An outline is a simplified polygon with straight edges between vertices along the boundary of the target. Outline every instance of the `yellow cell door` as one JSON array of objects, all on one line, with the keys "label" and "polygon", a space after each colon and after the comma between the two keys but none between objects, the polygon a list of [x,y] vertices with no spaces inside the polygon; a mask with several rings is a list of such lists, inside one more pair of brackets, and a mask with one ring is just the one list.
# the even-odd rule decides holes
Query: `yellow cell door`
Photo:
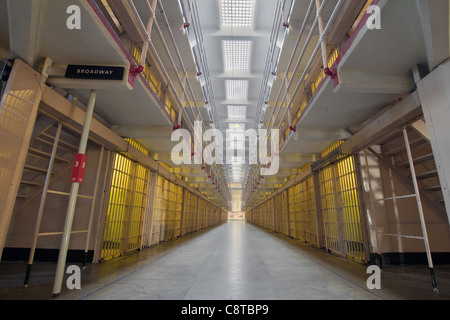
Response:
[{"label": "yellow cell door", "polygon": [[148,207],[149,187],[149,169],[133,161],[124,155],[118,153],[114,155],[112,175],[110,183],[108,200],[104,225],[104,231],[102,245],[101,260],[104,261],[112,259],[134,250],[140,249],[142,241],[145,213]]},{"label": "yellow cell door", "polygon": [[291,222],[291,236],[301,241],[318,245],[316,218],[316,206],[315,202],[313,177],[311,176],[299,184],[289,189],[289,199]]},{"label": "yellow cell door", "polygon": [[322,210],[323,232],[322,237],[327,249],[345,256],[350,259],[361,262],[367,261],[368,255],[368,250],[362,223],[361,218],[361,208],[357,175],[354,157],[347,157],[325,168],[320,171],[320,191]]}]

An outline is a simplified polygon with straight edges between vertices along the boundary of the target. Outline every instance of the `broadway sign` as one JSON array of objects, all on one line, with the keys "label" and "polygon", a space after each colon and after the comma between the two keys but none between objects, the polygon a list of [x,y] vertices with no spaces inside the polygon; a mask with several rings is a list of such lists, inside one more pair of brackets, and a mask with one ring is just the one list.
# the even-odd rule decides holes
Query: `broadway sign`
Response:
[{"label": "broadway sign", "polygon": [[125,72],[125,67],[100,66],[75,65],[68,65],[65,76],[66,78],[75,79],[98,80],[123,80]]}]

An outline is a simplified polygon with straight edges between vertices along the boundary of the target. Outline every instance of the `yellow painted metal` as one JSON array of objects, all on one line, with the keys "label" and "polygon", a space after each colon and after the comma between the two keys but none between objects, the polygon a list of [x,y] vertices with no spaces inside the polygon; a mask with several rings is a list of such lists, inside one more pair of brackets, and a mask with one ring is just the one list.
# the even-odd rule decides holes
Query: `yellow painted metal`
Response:
[{"label": "yellow painted metal", "polygon": [[208,227],[212,226],[212,218],[211,220],[212,214],[212,205],[210,203],[206,203],[205,210],[205,223],[206,227]]},{"label": "yellow painted metal", "polygon": [[123,140],[125,140],[131,144],[133,146],[143,153],[147,155],[149,155],[149,153],[147,149],[138,142],[137,141],[132,139],[127,138]]},{"label": "yellow painted metal", "polygon": [[[132,160],[125,154],[118,153],[114,155],[113,166],[102,245],[101,260],[104,261],[118,257],[128,252],[141,248],[144,230],[152,230],[151,239],[150,244],[154,245],[163,241],[167,241],[192,232],[212,226],[226,219],[226,213],[203,199],[161,176],[157,178],[154,198],[152,228],[144,227],[146,213],[150,206],[149,169],[142,165]],[[126,139],[129,143],[148,155],[148,151],[136,141],[131,139]]]},{"label": "yellow painted metal", "polygon": [[355,170],[355,162],[354,157],[349,157],[338,162],[337,167],[338,181],[337,186],[342,207],[343,213],[344,233],[346,244],[346,251],[347,255],[358,261],[363,261],[365,258],[365,248],[360,217],[361,213],[361,209],[357,182]]},{"label": "yellow painted metal", "polygon": [[289,191],[290,222],[291,236],[301,241],[309,243],[317,244],[317,225],[315,207],[314,186],[313,177],[311,176],[295,186],[290,188]]},{"label": "yellow painted metal", "polygon": [[176,195],[176,185],[163,177],[159,176],[158,180],[156,196],[156,203],[153,224],[154,222],[154,233],[155,243],[172,239],[174,236],[175,223]]},{"label": "yellow painted metal", "polygon": [[281,203],[280,228],[280,232],[285,235],[289,235],[289,223],[288,218],[289,220],[288,209],[288,204],[287,199],[286,192],[282,192],[279,199]]},{"label": "yellow painted metal", "polygon": [[349,32],[348,33],[349,36],[353,34],[359,24],[366,13],[368,8],[373,2],[373,0],[366,0],[366,2],[364,6],[359,15],[352,26]]},{"label": "yellow painted metal", "polygon": [[[323,70],[320,70],[315,79],[312,85],[311,89],[313,94],[315,93],[318,88],[325,77],[325,72],[324,74]],[[338,49],[337,47],[333,49],[329,56],[328,61],[328,66],[331,70],[332,67],[339,55],[339,47]]]},{"label": "yellow painted metal", "polygon": [[249,218],[250,222],[263,227],[266,227],[264,221],[265,216],[263,210],[264,203],[253,209],[250,217]]},{"label": "yellow painted metal", "polygon": [[322,212],[323,226],[324,234],[323,236],[327,249],[333,251],[340,253],[341,249],[339,242],[340,237],[339,232],[338,211],[337,213],[338,207],[335,188],[334,173],[334,166],[330,166],[320,171],[320,178],[321,188],[320,188]]},{"label": "yellow painted metal", "polygon": [[290,236],[296,239],[300,239],[298,237],[297,226],[297,222],[299,211],[297,205],[298,207],[298,193],[299,185],[298,185],[288,189],[289,206],[290,222]]},{"label": "yellow painted metal", "polygon": [[148,193],[149,169],[140,164],[136,163],[134,169],[134,182],[130,211],[126,220],[128,224],[127,237],[127,245],[126,252],[130,251],[140,249],[142,240],[144,224],[144,215],[147,208],[148,198]]},{"label": "yellow painted metal", "polygon": [[167,112],[173,121],[176,121],[177,119],[177,112],[174,107],[172,101],[171,103],[170,99],[166,99],[165,108]]},{"label": "yellow painted metal", "polygon": [[367,248],[365,246],[360,218],[361,210],[355,167],[354,157],[347,157],[334,164],[327,167],[320,171],[321,196],[324,234],[322,235],[326,243],[327,249],[345,256],[356,261],[362,262],[365,261]]},{"label": "yellow painted metal", "polygon": [[206,202],[204,199],[200,198],[199,197],[198,207],[199,211],[198,218],[198,225],[197,230],[200,230],[205,228],[206,227],[205,218],[205,206]]},{"label": "yellow painted metal", "polygon": [[190,222],[191,226],[190,227],[191,232],[193,232],[197,230],[197,223],[198,203],[198,196],[193,194],[191,194],[190,201]]},{"label": "yellow painted metal", "polygon": [[338,147],[344,143],[344,141],[340,140],[342,141],[337,141],[335,142],[322,152],[321,155],[322,158],[326,156],[333,151]]},{"label": "yellow painted metal", "polygon": [[[359,196],[359,188],[357,181],[355,160],[353,156],[340,159],[334,164],[329,165],[319,171],[319,186],[314,185],[316,180],[312,174],[296,185],[289,188],[287,192],[280,193],[250,210],[247,214],[248,221],[254,224],[292,237],[301,241],[319,246],[319,236],[321,237],[320,244],[324,245],[328,250],[345,256],[350,259],[360,262],[366,262],[368,249],[366,246],[361,223],[361,206]],[[324,157],[343,142],[339,141],[323,152]],[[319,188],[321,212],[317,212],[316,192]],[[318,235],[318,222],[319,218],[322,225],[320,236]]]},{"label": "yellow painted metal", "polygon": [[274,213],[273,230],[276,232],[280,232],[280,223],[281,217],[280,219],[281,211],[281,202],[280,195],[276,195],[278,196],[273,197],[274,211],[273,215]]},{"label": "yellow painted metal", "polygon": [[203,203],[202,210],[202,227],[203,229],[207,228],[207,204],[206,200],[203,200],[202,203]]},{"label": "yellow painted metal", "polygon": [[266,208],[265,206],[266,214],[266,218],[267,228],[271,230],[273,230],[275,229],[275,225],[274,204],[274,198],[272,198],[266,202]]},{"label": "yellow painted metal", "polygon": [[[158,181],[156,197],[156,202],[154,218],[154,233],[161,232],[159,237],[154,235],[162,241],[167,241],[189,233],[194,232],[206,226],[205,215],[205,211],[206,201],[202,199],[198,200],[198,196],[195,195],[166,179],[159,176]],[[197,209],[201,216],[197,222]]]},{"label": "yellow painted metal", "polygon": [[[140,164],[134,162],[129,158],[122,154],[118,153],[114,155],[113,168],[109,194],[102,247],[101,259],[104,261],[114,258],[133,250],[140,249],[142,240],[145,214],[147,208],[148,196],[149,169]],[[134,145],[138,146],[137,142],[132,141]]]},{"label": "yellow painted metal", "polygon": [[175,212],[175,216],[173,236],[175,238],[181,236],[181,220],[183,205],[183,188],[180,186],[176,186]]},{"label": "yellow painted metal", "polygon": [[[351,35],[355,30],[358,25],[361,21],[363,17],[366,13],[368,8],[373,2],[373,0],[366,0],[366,2],[364,6],[359,15],[350,29],[347,35]],[[325,77],[323,70],[320,70],[313,82],[311,89],[313,95],[316,92],[321,83]],[[338,47],[334,47],[328,58],[328,67],[331,69],[339,56],[340,51]]]},{"label": "yellow painted metal", "polygon": [[164,235],[163,239],[166,241],[174,238],[175,227],[176,213],[176,199],[177,193],[175,184],[171,182],[166,180],[165,182],[164,203],[165,204],[164,209]]},{"label": "yellow painted metal", "polygon": [[131,165],[132,161],[128,158],[117,153],[114,158],[113,175],[110,190],[109,202],[107,212],[102,247],[101,260],[108,260],[120,256],[122,252],[122,234],[124,226],[124,220],[126,213],[128,210],[129,187],[131,179]]},{"label": "yellow painted metal", "polygon": [[190,223],[189,214],[190,205],[189,207],[190,197],[191,193],[187,190],[184,190],[183,198],[182,211],[181,224],[181,228],[180,235],[183,236],[189,233],[189,221]]},{"label": "yellow painted metal", "polygon": [[307,104],[307,99],[305,96],[305,99],[304,97],[299,105],[299,107],[295,116],[294,119],[293,123],[295,124],[300,119],[301,115]]},{"label": "yellow painted metal", "polygon": [[165,184],[167,180],[160,176],[158,176],[157,180],[154,210],[153,216],[152,239],[151,245],[158,244],[161,240],[161,236],[164,219],[165,201]]},{"label": "yellow painted metal", "polygon": [[[161,82],[158,78],[155,71],[154,70],[150,65],[150,64],[146,62],[142,74],[152,89],[157,95],[158,96],[160,96],[161,92]],[[132,55],[133,59],[137,65],[140,63],[141,57],[142,49],[135,44],[133,47],[132,51]]]},{"label": "yellow painted metal", "polygon": [[184,205],[183,226],[182,235],[188,234],[194,231],[195,225],[196,212],[197,206],[196,204],[197,200],[196,195],[195,195],[190,192],[186,190],[185,191]]}]

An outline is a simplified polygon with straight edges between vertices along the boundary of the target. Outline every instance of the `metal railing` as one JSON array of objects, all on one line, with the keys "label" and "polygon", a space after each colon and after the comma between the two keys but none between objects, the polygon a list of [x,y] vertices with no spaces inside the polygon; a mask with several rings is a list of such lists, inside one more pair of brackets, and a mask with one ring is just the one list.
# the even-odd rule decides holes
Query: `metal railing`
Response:
[{"label": "metal railing", "polygon": [[[327,8],[328,0],[311,0],[305,15],[293,50],[285,70],[277,70],[280,52],[276,50],[273,42],[280,33],[281,27],[289,28],[289,15],[285,15],[287,0],[279,0],[274,20],[274,24],[271,37],[271,45],[269,49],[261,91],[261,96],[257,106],[258,128],[262,128],[265,119],[271,93],[270,81],[274,81],[278,74],[284,74],[272,109],[269,115],[267,126],[268,131],[275,129],[280,130],[280,150],[292,134],[296,135],[296,122],[300,119],[302,111],[308,103],[309,88],[304,88],[305,80],[310,79],[314,64],[320,53],[323,61],[323,68],[314,78],[313,84],[314,90],[329,76],[334,77],[335,73],[330,70],[338,55],[337,49],[328,54],[327,38],[339,13],[343,7],[345,0],[340,0],[336,3],[326,24],[324,24],[323,15],[325,8]],[[261,164],[253,166],[250,170],[251,174],[249,179],[245,182],[244,202],[248,202],[251,198],[251,194],[260,183],[261,179],[259,172]],[[316,44],[313,43],[313,37],[318,34],[319,38]],[[298,80],[293,81],[294,76],[301,75]],[[294,105],[299,99],[303,102],[296,106]]]},{"label": "metal railing", "polygon": [[[187,34],[190,39],[195,38],[196,44],[192,49],[198,72],[198,76],[204,78],[205,82],[203,88],[206,104],[212,125],[217,123],[217,113],[210,75],[204,42],[201,27],[201,23],[199,18],[198,5],[196,0],[181,0],[180,2],[184,12],[186,23],[193,22],[192,27],[187,29]],[[191,35],[191,29],[193,32],[193,37]],[[190,12],[192,14],[186,14],[186,12]]]},{"label": "metal railing", "polygon": [[[129,49],[135,51],[130,53],[137,65],[136,71],[143,74],[144,78],[157,95],[160,85],[168,88],[171,102],[167,103],[163,102],[173,122],[174,130],[181,128],[184,121],[188,129],[192,132],[194,131],[194,121],[202,121],[203,130],[207,129],[200,110],[201,105],[197,99],[192,85],[189,80],[190,75],[187,70],[175,36],[170,26],[174,23],[168,20],[162,0],[144,0],[145,10],[140,6],[141,13],[132,0],[127,0],[125,2],[136,26],[144,36],[141,54],[137,53],[135,47]],[[197,44],[192,50],[191,54],[197,66],[197,77],[205,78],[205,84],[202,89],[211,124],[217,123],[217,118],[214,99],[203,41],[202,33],[200,24],[197,4],[195,0],[180,0],[180,6],[184,20],[179,22],[188,39],[195,39]],[[212,176],[212,181],[223,190],[227,190],[223,171],[219,168],[201,166],[207,169],[208,176]],[[158,70],[163,78],[158,80],[147,62],[149,51],[152,56],[152,63]],[[162,46],[159,50],[155,47],[153,37],[157,36]],[[162,62],[162,55],[168,60],[168,65]],[[175,79],[169,76],[170,71],[174,71]],[[226,198],[230,198],[229,192],[224,192]],[[162,21],[163,25],[157,21]]]}]

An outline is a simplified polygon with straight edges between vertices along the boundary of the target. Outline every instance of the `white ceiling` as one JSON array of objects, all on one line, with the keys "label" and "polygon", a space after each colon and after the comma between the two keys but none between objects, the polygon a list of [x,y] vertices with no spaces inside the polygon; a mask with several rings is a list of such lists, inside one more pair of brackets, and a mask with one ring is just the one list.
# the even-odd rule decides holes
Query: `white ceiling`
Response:
[{"label": "white ceiling", "polygon": [[[221,0],[214,1],[208,0],[197,0],[207,56],[216,104],[218,119],[217,128],[223,131],[225,137],[225,130],[234,128],[245,129],[255,128],[258,101],[269,47],[269,41],[273,23],[276,1],[270,0],[254,0],[253,23],[251,27],[227,26],[221,26]],[[250,64],[248,70],[227,70],[224,61],[224,41],[241,41],[250,42]],[[228,181],[238,188],[243,185],[249,166],[248,152],[246,151],[246,158],[245,165],[226,165]],[[227,99],[227,83],[231,80],[246,81],[248,88],[247,96],[242,99]],[[245,107],[245,120],[236,121],[228,118],[228,106],[238,106]],[[235,201],[240,202],[241,194],[238,190],[233,190]],[[238,8],[233,7],[232,14],[234,18],[241,13]]]}]

